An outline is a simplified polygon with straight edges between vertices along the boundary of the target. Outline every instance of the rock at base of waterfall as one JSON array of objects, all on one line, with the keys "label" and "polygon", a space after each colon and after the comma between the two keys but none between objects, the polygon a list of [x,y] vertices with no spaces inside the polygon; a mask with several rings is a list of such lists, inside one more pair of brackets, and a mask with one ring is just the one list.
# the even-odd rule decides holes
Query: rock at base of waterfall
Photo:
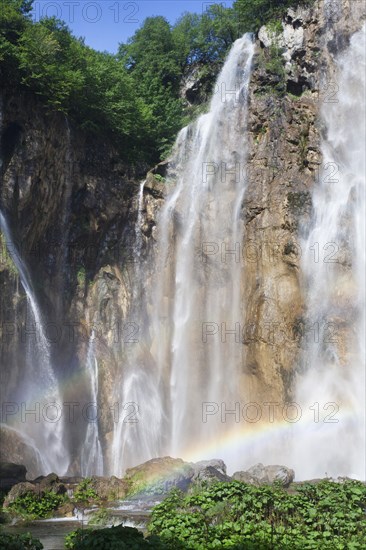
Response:
[{"label": "rock at base of waterfall", "polygon": [[212,466],[208,466],[199,470],[195,475],[193,479],[194,483],[206,482],[210,483],[217,482],[229,482],[233,479]]},{"label": "rock at base of waterfall", "polygon": [[133,468],[127,469],[124,480],[130,482],[130,494],[141,493],[156,494],[168,492],[173,486],[185,491],[191,482],[195,472],[191,464],[185,462],[181,459],[177,459],[169,457],[164,457],[150,460]]},{"label": "rock at base of waterfall", "polygon": [[271,465],[265,466],[261,463],[258,463],[245,472],[249,474],[254,478],[257,479],[260,484],[272,484],[277,481],[281,482],[284,487],[288,487],[293,481],[295,476],[295,471],[285,466],[277,465]]},{"label": "rock at base of waterfall", "polygon": [[1,443],[0,448],[0,461],[6,463],[24,464],[27,470],[28,478],[35,478],[42,470],[41,460],[36,448],[32,446],[29,440],[19,432],[11,428],[5,426],[1,426],[0,431],[0,439]]},{"label": "rock at base of waterfall", "polygon": [[13,463],[1,462],[0,465],[0,490],[6,492],[7,492],[15,485],[26,481],[26,470],[25,466]]},{"label": "rock at base of waterfall", "polygon": [[110,501],[124,499],[127,495],[129,491],[130,487],[130,483],[114,476],[112,476],[109,478],[105,477],[93,476],[91,479],[91,486],[95,491],[100,499]]},{"label": "rock at base of waterfall", "polygon": [[4,507],[8,506],[18,498],[30,493],[36,494],[41,497],[48,493],[53,493],[59,495],[63,495],[67,492],[67,488],[64,483],[63,484],[55,473],[52,473],[46,476],[40,476],[32,481],[29,481],[18,483],[11,488],[4,501]]},{"label": "rock at base of waterfall", "polygon": [[38,493],[43,494],[48,492],[52,492],[55,494],[60,495],[65,494],[67,490],[65,485],[61,482],[56,473],[51,473],[46,476],[40,476],[31,482],[36,485]]},{"label": "rock at base of waterfall", "polygon": [[233,474],[232,479],[248,484],[256,486],[259,486],[260,484],[259,480],[257,478],[245,471],[238,471]]},{"label": "rock at base of waterfall", "polygon": [[36,486],[30,482],[22,482],[13,486],[9,492],[6,496],[3,504],[4,508],[5,508],[12,504],[17,498],[22,497],[28,494],[36,494],[37,490]]},{"label": "rock at base of waterfall", "polygon": [[227,471],[226,465],[223,460],[219,459],[213,459],[209,460],[202,460],[198,462],[194,463],[190,463],[195,471],[195,473],[199,473],[202,470],[209,466],[214,468],[223,474],[226,475]]}]

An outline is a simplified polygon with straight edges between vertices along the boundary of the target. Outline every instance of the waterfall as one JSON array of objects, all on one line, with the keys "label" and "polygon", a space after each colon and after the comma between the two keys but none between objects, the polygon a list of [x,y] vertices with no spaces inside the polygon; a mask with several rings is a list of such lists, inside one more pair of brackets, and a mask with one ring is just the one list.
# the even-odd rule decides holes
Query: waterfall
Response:
[{"label": "waterfall", "polygon": [[87,359],[86,363],[88,378],[90,381],[90,388],[91,404],[96,407],[96,417],[94,418],[94,412],[89,414],[86,435],[81,454],[80,467],[81,465],[81,475],[87,477],[93,475],[103,475],[104,465],[102,450],[99,436],[98,415],[98,362],[95,353],[95,342],[96,338],[94,329],[93,328],[88,344]]},{"label": "waterfall", "polygon": [[146,266],[143,254],[143,235],[141,227],[143,218],[144,196],[144,188],[146,181],[141,181],[138,197],[138,213],[135,225],[135,239],[134,250],[132,303],[129,321],[123,326],[128,327],[129,336],[119,344],[119,354],[123,359],[122,381],[116,387],[113,410],[114,430],[113,435],[111,472],[121,476],[126,467],[134,466],[138,461],[142,462],[159,455],[161,450],[160,441],[164,424],[164,412],[161,405],[161,396],[156,367],[153,362],[144,340],[140,335],[146,333],[149,320],[146,313],[145,280],[146,274],[145,270]]},{"label": "waterfall", "polygon": [[[141,227],[143,218],[143,209],[144,187],[147,180],[143,180],[140,184],[138,199],[138,214],[135,228],[136,246],[136,259],[140,262],[142,257],[143,239],[142,231]],[[135,284],[135,288],[137,287]]]},{"label": "waterfall", "polygon": [[[241,263],[239,259],[245,225],[240,215],[246,185],[245,168],[247,153],[246,131],[248,89],[255,46],[251,36],[246,35],[235,42],[219,75],[209,111],[179,133],[166,177],[166,184],[171,190],[160,213],[157,229],[157,249],[154,261],[154,271],[156,275],[150,307],[148,339],[152,362],[124,377],[122,394],[126,400],[137,402],[141,410],[140,422],[135,426],[135,434],[131,442],[131,429],[128,436],[115,440],[114,456],[118,457],[119,465],[128,463],[126,451],[127,437],[130,437],[129,447],[134,450],[134,463],[167,453],[173,456],[187,457],[192,442],[204,445],[213,444],[220,448],[220,438],[225,434],[225,426],[220,420],[210,427],[202,421],[202,406],[204,402],[226,403],[231,409],[240,396],[241,345],[236,336],[228,335],[226,343],[218,334],[206,338],[202,336],[204,326],[212,333],[212,328],[224,324],[228,330],[235,330],[243,316],[241,300]],[[225,249],[225,255],[213,253]]]},{"label": "waterfall", "polygon": [[311,228],[303,247],[306,252],[302,266],[306,283],[308,316],[308,341],[304,358],[303,373],[298,381],[297,400],[303,408],[314,412],[314,418],[294,444],[293,458],[295,466],[304,478],[322,475],[352,475],[365,479],[365,436],[366,432],[365,417],[365,272],[366,268],[365,253],[365,173],[366,126],[365,97],[366,90],[365,73],[365,27],[352,36],[349,48],[336,59],[338,92],[336,102],[324,103],[321,114],[324,131],[322,143],[323,164],[313,194],[313,216]]},{"label": "waterfall", "polygon": [[45,474],[54,471],[60,474],[65,474],[69,465],[63,439],[62,402],[57,381],[52,368],[51,361],[50,345],[46,335],[43,318],[32,286],[30,274],[13,241],[9,227],[4,214],[0,211],[0,228],[5,238],[8,251],[18,271],[21,283],[27,296],[27,315],[25,328],[27,372],[23,373],[22,380],[18,382],[17,403],[21,411],[20,422],[17,427],[19,432],[26,433],[34,440],[41,455],[45,466]]}]

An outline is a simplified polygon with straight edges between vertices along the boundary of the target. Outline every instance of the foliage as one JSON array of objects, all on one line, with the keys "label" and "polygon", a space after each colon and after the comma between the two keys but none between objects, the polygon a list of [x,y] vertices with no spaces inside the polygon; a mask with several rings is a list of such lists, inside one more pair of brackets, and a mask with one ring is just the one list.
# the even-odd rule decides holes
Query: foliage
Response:
[{"label": "foliage", "polygon": [[234,11],[236,12],[239,24],[239,29],[243,32],[257,32],[262,25],[269,23],[282,18],[286,11],[290,7],[295,8],[298,6],[308,6],[314,3],[314,0],[236,0],[234,3]]},{"label": "foliage", "polygon": [[102,526],[107,525],[111,518],[111,513],[105,508],[100,508],[94,513],[93,513],[88,522],[88,525],[95,526]]},{"label": "foliage", "polygon": [[12,510],[21,516],[34,519],[41,518],[46,518],[51,516],[53,511],[57,509],[60,505],[64,503],[66,497],[63,495],[58,495],[51,491],[47,491],[40,495],[30,492],[16,498],[13,502],[9,504],[9,510]]},{"label": "foliage", "polygon": [[[4,234],[0,230],[0,271],[7,270],[13,278],[18,277],[18,271],[16,266],[8,250],[7,245],[6,238]],[[1,498],[2,500],[2,495]],[[0,503],[1,505],[1,500]]]},{"label": "foliage", "polygon": [[44,547],[38,539],[34,539],[29,533],[23,534],[16,534],[0,533],[0,550],[42,550]]},{"label": "foliage", "polygon": [[[38,95],[49,109],[60,111],[71,118],[84,129],[111,140],[119,150],[124,159],[132,163],[155,163],[169,154],[176,135],[180,128],[198,114],[200,110],[186,105],[181,96],[181,80],[199,67],[203,76],[208,66],[206,88],[210,89],[232,43],[244,32],[257,30],[261,24],[271,22],[274,29],[280,29],[279,20],[287,6],[305,4],[314,0],[237,0],[232,8],[224,8],[220,3],[210,5],[203,14],[184,13],[173,26],[162,16],[148,17],[126,44],[121,44],[117,55],[95,51],[85,45],[83,40],[72,35],[65,23],[54,18],[45,18],[33,23],[30,16],[33,0],[3,0],[0,16],[0,77],[9,91],[26,90]],[[275,54],[272,69],[281,70]]]},{"label": "foliage", "polygon": [[149,527],[151,533],[159,535],[169,548],[179,548],[179,544],[188,549],[209,550],[214,548],[251,549],[312,550],[363,549],[366,538],[366,486],[361,482],[349,480],[339,483],[326,480],[316,485],[306,484],[299,486],[295,492],[291,493],[279,486],[267,486],[255,487],[238,482],[216,483],[195,494],[186,496],[174,489],[169,497],[154,509]]},{"label": "foliage", "polygon": [[94,500],[98,499],[98,494],[92,486],[92,480],[89,478],[85,478],[80,482],[75,491],[73,496],[76,501],[82,502],[87,501]]},{"label": "foliage", "polygon": [[98,530],[84,529],[79,529],[69,534],[65,539],[65,545],[67,549],[80,550],[89,550],[93,548],[98,548],[98,550],[134,550],[147,549],[162,550],[167,548],[165,544],[160,541],[158,537],[152,536],[145,539],[142,533],[134,528],[126,527],[120,526]]},{"label": "foliage", "polygon": [[18,88],[27,89],[38,95],[49,108],[63,112],[71,117],[86,130],[102,134],[114,141],[127,160],[155,162],[168,153],[177,133],[185,121],[183,104],[180,94],[180,84],[184,72],[197,62],[212,63],[221,63],[230,45],[239,36],[233,11],[213,5],[202,15],[185,14],[173,28],[164,17],[148,17],[127,44],[122,44],[117,55],[94,51],[85,45],[83,40],[73,36],[65,23],[54,18],[46,18],[34,23],[29,16],[32,0],[2,0],[2,11],[0,15],[0,75],[10,90]]}]

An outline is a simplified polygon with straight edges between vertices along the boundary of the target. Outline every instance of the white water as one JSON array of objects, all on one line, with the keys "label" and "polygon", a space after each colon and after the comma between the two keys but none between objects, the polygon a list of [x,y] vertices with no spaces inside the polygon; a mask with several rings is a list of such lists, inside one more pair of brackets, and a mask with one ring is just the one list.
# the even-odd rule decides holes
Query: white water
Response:
[{"label": "white water", "polygon": [[93,329],[88,344],[86,367],[88,378],[90,382],[90,387],[91,407],[87,415],[87,429],[84,444],[82,448],[80,464],[81,468],[81,475],[87,477],[94,475],[103,475],[104,467],[104,463],[102,449],[99,436],[98,413],[99,412],[98,405],[98,362],[95,353],[95,343],[96,337]]},{"label": "white water", "polygon": [[[142,257],[143,237],[141,225],[143,220],[143,209],[144,191],[144,187],[147,180],[143,180],[140,184],[138,199],[138,213],[135,230],[136,242],[136,253],[137,261],[140,262]],[[135,288],[138,286],[136,284]]]},{"label": "white water", "polygon": [[[24,406],[23,414],[16,415],[16,426],[19,432],[27,434],[34,440],[45,466],[44,473],[55,471],[61,475],[65,473],[69,465],[63,439],[64,433],[63,420],[61,415],[62,403],[57,381],[53,371],[51,363],[50,346],[45,333],[41,312],[35,296],[28,270],[14,244],[9,227],[4,216],[0,211],[0,228],[5,238],[8,251],[18,271],[22,285],[26,293],[27,299],[27,315],[25,333],[27,352],[26,360],[27,370],[22,376],[18,383],[17,402],[20,412]],[[33,415],[32,411],[37,411]]]},{"label": "white water", "polygon": [[[143,325],[146,319],[145,304],[145,265],[143,257],[143,235],[141,226],[143,218],[145,180],[140,185],[138,200],[138,214],[135,227],[134,267],[133,272],[134,282],[133,286],[131,328],[127,331],[132,336],[121,342],[120,353],[123,358],[123,368],[121,385],[116,383],[114,399],[114,428],[112,446],[112,455],[111,472],[120,476],[126,468],[136,465],[136,456],[142,462],[159,455],[161,450],[160,440],[163,432],[164,420],[164,414],[161,404],[161,396],[156,366],[153,362],[141,335],[145,332]],[[136,335],[134,327],[138,329]],[[135,321],[139,320],[138,326]]]},{"label": "white water", "polygon": [[[366,479],[365,368],[365,276],[366,268],[365,253],[366,241],[365,237],[366,115],[365,108],[366,92],[365,27],[351,38],[350,48],[337,59],[338,72],[336,79],[339,89],[336,103],[324,103],[321,115],[325,130],[322,145],[323,162],[319,180],[313,192],[314,212],[312,226],[304,247],[307,252],[302,265],[307,287],[309,326],[319,326],[319,344],[309,335],[304,360],[305,373],[298,382],[297,400],[304,410],[319,402],[320,420],[303,427],[296,438],[292,458],[295,469],[305,478],[328,475],[348,475]],[[323,420],[332,412],[336,413]]]},{"label": "white water", "polygon": [[[246,136],[247,110],[247,97],[254,46],[251,37],[245,36],[235,42],[218,79],[209,112],[188,127],[183,129],[178,136],[166,181],[172,188],[159,217],[157,232],[158,253],[154,269],[156,276],[150,314],[150,341],[153,364],[146,364],[124,377],[123,400],[136,401],[145,413],[136,427],[133,439],[134,463],[167,453],[173,456],[186,457],[193,441],[202,446],[216,442],[219,449],[224,426],[220,421],[213,426],[202,423],[202,401],[226,402],[229,406],[239,399],[240,391],[237,383],[241,366],[241,346],[229,335],[227,343],[221,342],[219,334],[207,342],[202,342],[202,324],[206,322],[226,323],[229,330],[242,318],[240,293],[241,283],[241,264],[228,253],[226,264],[218,253],[211,261],[203,256],[202,247],[206,243],[227,244],[228,249],[243,239],[244,223],[239,217],[246,184],[243,174],[247,151]],[[113,453],[120,465],[126,462],[126,445],[132,446],[126,429],[121,437],[120,429]]]}]

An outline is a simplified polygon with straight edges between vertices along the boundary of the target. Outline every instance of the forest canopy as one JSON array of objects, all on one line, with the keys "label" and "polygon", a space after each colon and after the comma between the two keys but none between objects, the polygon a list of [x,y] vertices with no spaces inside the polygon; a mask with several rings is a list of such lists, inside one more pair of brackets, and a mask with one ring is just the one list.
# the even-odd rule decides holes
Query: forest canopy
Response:
[{"label": "forest canopy", "polygon": [[95,132],[111,140],[117,145],[125,159],[134,162],[142,160],[148,163],[156,162],[167,154],[179,129],[188,121],[180,91],[182,77],[194,65],[213,65],[217,71],[232,43],[245,32],[256,32],[262,24],[274,18],[281,18],[287,6],[307,3],[311,0],[237,0],[231,8],[224,8],[219,4],[211,5],[203,15],[184,13],[173,26],[162,16],[148,17],[126,44],[121,44],[117,54],[96,51],[85,45],[84,40],[74,36],[64,22],[51,17],[33,23],[31,16],[33,0],[2,0],[0,19],[0,77],[4,87],[10,90],[28,90],[38,95],[49,108],[62,112],[86,130]]}]

